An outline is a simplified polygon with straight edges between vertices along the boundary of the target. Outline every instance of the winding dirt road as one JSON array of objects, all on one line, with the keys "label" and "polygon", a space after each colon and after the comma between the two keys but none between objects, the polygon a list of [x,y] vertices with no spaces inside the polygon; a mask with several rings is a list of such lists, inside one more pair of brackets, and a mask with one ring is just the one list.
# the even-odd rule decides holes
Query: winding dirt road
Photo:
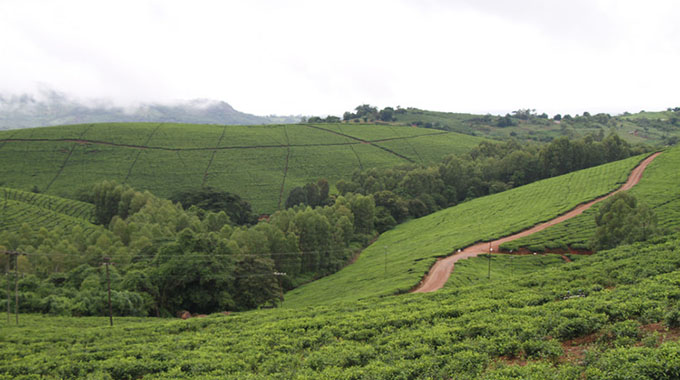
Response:
[{"label": "winding dirt road", "polygon": [[626,183],[617,190],[588,202],[579,205],[573,209],[551,220],[535,226],[521,232],[489,242],[481,242],[468,247],[445,258],[438,260],[431,268],[429,272],[421,282],[419,286],[411,291],[417,293],[432,292],[442,288],[448,279],[454,267],[455,262],[482,254],[488,253],[492,248],[493,252],[498,252],[499,246],[504,243],[541,231],[549,227],[581,214],[583,212],[597,203],[621,191],[628,190],[639,182],[645,169],[661,152],[657,152],[644,159],[631,173]]}]

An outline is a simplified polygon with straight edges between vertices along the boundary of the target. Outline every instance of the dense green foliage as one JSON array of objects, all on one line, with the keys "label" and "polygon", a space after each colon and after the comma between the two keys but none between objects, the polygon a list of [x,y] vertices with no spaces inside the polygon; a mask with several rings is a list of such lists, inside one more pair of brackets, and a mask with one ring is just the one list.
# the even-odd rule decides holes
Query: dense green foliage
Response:
[{"label": "dense green foliage", "polygon": [[448,255],[456,250],[480,241],[488,241],[520,231],[564,213],[579,204],[610,192],[625,182],[630,172],[644,157],[639,156],[536,182],[507,191],[471,200],[424,217],[406,222],[383,234],[361,254],[355,263],[332,275],[293,290],[287,293],[283,306],[296,307],[345,300],[355,300],[378,295],[388,295],[409,290],[417,284],[433,263],[437,257]]},{"label": "dense green foliage", "polygon": [[646,240],[653,236],[658,232],[656,215],[644,204],[640,204],[635,197],[625,192],[614,195],[602,203],[595,218],[595,223],[597,227],[591,246],[596,250],[612,248],[620,244]]},{"label": "dense green foliage", "polygon": [[[680,148],[675,147],[665,151],[650,164],[645,171],[639,184],[628,191],[652,210],[658,220],[658,225],[661,229],[676,230],[680,229],[680,195],[677,190],[680,186]],[[501,248],[507,250],[516,250],[523,246],[535,251],[572,248],[579,249],[590,249],[596,228],[595,217],[599,211],[600,203],[574,218],[527,237],[503,244]]]},{"label": "dense green foliage", "polygon": [[195,206],[207,211],[216,212],[224,211],[230,219],[230,220],[239,225],[250,225],[257,222],[257,216],[253,214],[251,205],[246,201],[242,199],[239,195],[217,190],[212,188],[201,188],[177,193],[169,198],[174,202],[181,203],[185,209]]},{"label": "dense green foliage", "polygon": [[[0,233],[0,249],[16,250],[25,253],[18,260],[18,269],[28,276],[20,282],[22,310],[63,315],[102,315],[106,310],[103,303],[106,280],[102,264],[110,259],[115,265],[111,270],[114,310],[119,315],[171,315],[183,309],[204,313],[222,310],[243,310],[265,305],[277,305],[282,299],[282,292],[310,280],[336,271],[346,264],[353,254],[370,240],[373,234],[374,204],[371,197],[356,195],[336,198],[334,205],[314,208],[302,207],[281,211],[253,226],[235,226],[225,211],[213,212],[193,206],[186,210],[179,204],[158,198],[147,192],[138,192],[128,186],[105,181],[94,186],[89,197],[96,205],[89,208],[101,225],[95,226],[83,220],[77,224],[59,223],[48,228],[24,222],[17,231],[7,230]],[[7,257],[2,255],[0,264],[5,265]],[[30,199],[40,200],[43,196],[36,195]]]},{"label": "dense green foliage", "polygon": [[615,133],[630,143],[675,145],[680,137],[680,107],[661,112],[642,112],[635,114],[625,113],[616,117],[603,113],[592,115],[586,112],[580,115],[556,115],[550,120],[546,114],[537,114],[531,109],[521,109],[503,116],[480,115],[427,111],[413,108],[397,109],[393,114],[395,123],[451,131],[497,139],[506,139],[512,137],[522,140],[549,141],[563,136],[571,138],[592,134],[602,137],[611,133]]},{"label": "dense green foliage", "polygon": [[341,180],[335,185],[341,194],[354,193],[371,194],[376,201],[378,220],[378,231],[383,232],[409,218],[420,217],[474,198],[503,191],[543,179],[626,158],[643,152],[640,148],[635,149],[615,135],[610,135],[601,142],[595,141],[592,136],[574,141],[561,137],[546,145],[520,145],[515,139],[505,143],[482,142],[478,147],[463,155],[447,156],[442,163],[429,167],[411,166],[383,169],[376,168],[355,172],[350,181]]},{"label": "dense green foliage", "polygon": [[401,126],[323,124],[323,127],[309,124],[291,125],[235,126],[136,123],[108,123],[89,125],[78,125],[5,131],[0,131],[0,185],[26,190],[36,188],[43,193],[75,199],[81,190],[105,180],[127,184],[139,190],[147,190],[161,197],[169,197],[177,193],[208,187],[238,195],[251,204],[255,213],[271,213],[284,207],[285,196],[294,188],[325,177],[331,183],[350,176],[356,168],[387,167],[415,162],[425,164],[435,164],[447,155],[471,150],[483,139],[472,136]]},{"label": "dense green foliage", "polygon": [[568,264],[485,284],[444,289],[436,293],[407,295],[309,308],[264,310],[228,315],[217,314],[203,319],[177,320],[118,318],[111,329],[104,318],[62,318],[22,315],[20,326],[9,325],[0,317],[3,333],[0,348],[0,377],[6,379],[93,377],[107,379],[164,378],[341,379],[363,378],[382,379],[631,379],[677,379],[680,375],[680,343],[670,340],[679,330],[667,330],[676,323],[679,308],[680,258],[680,235],[651,243],[624,246]]}]

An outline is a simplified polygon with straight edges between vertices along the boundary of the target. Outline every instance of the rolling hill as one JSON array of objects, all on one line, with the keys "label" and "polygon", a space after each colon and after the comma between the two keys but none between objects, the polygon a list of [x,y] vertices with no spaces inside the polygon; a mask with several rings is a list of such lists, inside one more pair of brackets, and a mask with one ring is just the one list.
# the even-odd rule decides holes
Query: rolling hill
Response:
[{"label": "rolling hill", "polygon": [[108,124],[88,124],[16,130],[0,132],[0,185],[72,198],[83,188],[101,180],[113,180],[126,183],[140,190],[148,190],[164,198],[176,192],[208,186],[235,193],[252,203],[255,211],[269,214],[281,207],[290,189],[321,178],[327,178],[332,185],[338,179],[348,177],[354,170],[375,167],[389,167],[405,164],[428,164],[438,162],[448,154],[465,152],[478,145],[482,138],[437,130],[399,126],[331,124],[314,125],[309,124],[253,126],[225,126],[143,123],[112,123]]},{"label": "rolling hill", "polygon": [[[680,226],[680,194],[678,190],[680,186],[680,148],[673,148],[666,151],[652,162],[646,170],[639,184],[629,191],[654,211],[658,218],[659,226],[669,230],[677,230]],[[579,216],[532,235],[501,245],[502,250],[516,250],[524,247],[534,251],[549,251],[573,249],[589,250],[589,239],[594,235],[596,226],[593,218],[599,210],[599,204]]]},{"label": "rolling hill", "polygon": [[[382,235],[355,263],[342,271],[289,293],[288,307],[235,313],[220,313],[184,321],[153,318],[116,317],[113,328],[105,317],[69,317],[23,314],[19,327],[1,317],[0,379],[63,378],[159,379],[172,378],[333,379],[339,378],[406,379],[433,378],[458,379],[675,379],[680,377],[680,291],[679,233],[670,233],[647,242],[625,245],[566,263],[557,255],[517,257],[494,255],[492,279],[483,278],[485,259],[479,258],[460,264],[450,284],[435,293],[392,295],[417,282],[434,258],[474,242],[504,235],[547,219],[619,186],[642,157],[632,158],[560,176],[471,201],[404,224]],[[667,229],[677,228],[677,170],[680,147],[663,152],[650,166],[634,189],[638,197],[652,205]],[[88,205],[56,201],[54,197],[3,189],[8,198],[80,219],[87,219]],[[29,275],[19,281],[20,297],[29,297],[37,282]],[[45,307],[58,315],[59,296],[46,299]],[[0,290],[9,284],[10,276],[0,277]],[[122,281],[113,267],[113,281]]]},{"label": "rolling hill", "polygon": [[504,192],[472,200],[418,219],[410,220],[383,234],[372,245],[365,249],[355,263],[334,274],[287,292],[284,307],[295,307],[389,295],[407,291],[417,284],[436,259],[478,242],[487,241],[521,231],[561,214],[582,203],[613,191],[626,181],[628,174],[644,157],[637,156],[627,159],[536,182]]},{"label": "rolling hill", "polygon": [[549,119],[545,114],[537,115],[529,110],[520,110],[519,114],[515,113],[507,120],[499,116],[430,111],[413,108],[398,109],[393,115],[395,124],[415,125],[502,140],[512,137],[522,140],[547,141],[563,136],[572,138],[589,134],[598,135],[617,134],[623,139],[631,143],[643,143],[652,145],[677,143],[680,136],[680,107],[666,110],[667,111],[630,113],[613,116],[606,114],[590,114],[562,117],[558,120]]}]

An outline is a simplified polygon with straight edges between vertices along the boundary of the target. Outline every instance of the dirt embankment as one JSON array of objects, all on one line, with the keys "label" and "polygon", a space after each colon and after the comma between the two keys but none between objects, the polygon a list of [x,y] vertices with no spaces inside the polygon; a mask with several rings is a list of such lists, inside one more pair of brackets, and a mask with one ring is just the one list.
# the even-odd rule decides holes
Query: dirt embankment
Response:
[{"label": "dirt embankment", "polygon": [[429,272],[412,292],[422,293],[435,291],[443,287],[450,275],[454,267],[455,262],[482,254],[492,252],[499,252],[499,246],[504,243],[528,236],[569,219],[579,215],[595,204],[621,191],[628,190],[639,182],[646,167],[661,153],[658,152],[651,155],[641,162],[631,173],[625,184],[618,189],[606,195],[597,198],[591,201],[579,205],[573,209],[551,220],[537,225],[521,232],[489,242],[483,242],[475,244],[437,261],[431,268]]}]

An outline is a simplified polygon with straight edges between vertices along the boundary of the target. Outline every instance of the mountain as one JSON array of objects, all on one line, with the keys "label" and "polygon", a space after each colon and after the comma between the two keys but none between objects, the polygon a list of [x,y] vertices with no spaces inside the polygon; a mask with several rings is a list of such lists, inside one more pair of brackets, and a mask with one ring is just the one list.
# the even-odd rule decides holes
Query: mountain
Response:
[{"label": "mountain", "polygon": [[298,123],[301,117],[289,116],[258,116],[245,113],[236,110],[226,102],[206,99],[198,99],[167,104],[155,103],[144,103],[129,107],[121,107],[105,102],[85,102],[73,99],[62,93],[51,90],[45,90],[36,95],[27,94],[17,95],[0,94],[0,130],[59,125],[110,122],[165,122],[227,125],[231,124],[244,125],[284,123]]}]

